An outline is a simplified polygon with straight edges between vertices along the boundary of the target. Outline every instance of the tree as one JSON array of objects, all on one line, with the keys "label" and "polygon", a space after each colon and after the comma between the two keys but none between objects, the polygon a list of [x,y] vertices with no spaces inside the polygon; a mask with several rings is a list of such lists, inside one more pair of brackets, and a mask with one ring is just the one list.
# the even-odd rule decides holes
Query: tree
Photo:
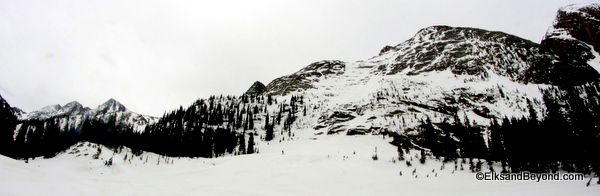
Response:
[{"label": "tree", "polygon": [[274,137],[274,124],[267,124],[265,125],[266,129],[265,140],[267,141],[271,141]]},{"label": "tree", "polygon": [[11,156],[11,151],[13,143],[13,137],[16,124],[17,126],[18,121],[17,117],[13,113],[10,105],[0,96],[0,154]]},{"label": "tree", "polygon": [[246,143],[245,138],[246,132],[244,131],[239,137],[239,148],[238,150],[240,154],[245,154],[246,152]]},{"label": "tree", "polygon": [[421,153],[420,160],[419,160],[421,164],[425,164],[426,160],[426,154],[424,150],[422,149],[421,148]]},{"label": "tree", "polygon": [[254,135],[255,134],[251,133],[248,140],[248,146],[247,151],[246,149],[247,154],[251,154],[255,153],[254,148]]}]

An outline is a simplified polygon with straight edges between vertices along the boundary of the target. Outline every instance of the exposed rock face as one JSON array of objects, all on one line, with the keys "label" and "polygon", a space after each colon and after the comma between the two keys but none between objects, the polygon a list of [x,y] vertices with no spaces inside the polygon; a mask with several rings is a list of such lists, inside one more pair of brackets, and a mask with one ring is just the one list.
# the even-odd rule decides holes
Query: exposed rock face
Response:
[{"label": "exposed rock face", "polygon": [[110,99],[101,105],[99,105],[95,112],[100,114],[104,114],[118,112],[123,112],[127,111],[126,107],[117,101],[111,98],[112,99]]},{"label": "exposed rock face", "polygon": [[396,74],[417,75],[423,73],[434,71],[450,70],[457,75],[471,75],[471,81],[486,81],[492,73],[501,76],[507,77],[514,81],[522,83],[555,84],[580,84],[597,79],[600,75],[593,70],[584,62],[558,56],[550,51],[542,49],[539,44],[505,33],[472,28],[440,26],[432,26],[421,30],[412,38],[392,48],[388,46],[384,47],[380,56],[391,55],[392,61],[378,66],[379,72],[391,75]]},{"label": "exposed rock face", "polygon": [[90,111],[91,109],[87,107],[83,107],[79,102],[74,101],[69,103],[68,103],[60,108],[57,112],[56,116],[65,116],[78,115],[82,115]]},{"label": "exposed rock face", "polygon": [[60,105],[56,104],[57,105],[52,105],[46,106],[38,110],[28,113],[25,118],[28,119],[46,119],[51,117],[57,114],[58,111],[62,108]]},{"label": "exposed rock face", "polygon": [[325,60],[323,61],[315,62],[300,70],[292,74],[278,78],[274,80],[266,86],[265,90],[262,94],[281,95],[286,95],[291,92],[309,89],[315,87],[311,84],[318,81],[323,78],[327,77],[331,75],[340,75],[344,74],[346,65],[344,62],[337,60]]},{"label": "exposed rock face", "polygon": [[583,61],[585,62],[595,58],[595,53],[600,53],[600,4],[596,3],[592,3],[588,4],[572,5],[563,7],[558,11],[557,16],[552,25],[548,30],[541,44],[568,58],[578,61]]},{"label": "exposed rock face", "polygon": [[249,95],[259,95],[265,90],[266,86],[262,83],[260,81],[256,81],[244,94]]}]

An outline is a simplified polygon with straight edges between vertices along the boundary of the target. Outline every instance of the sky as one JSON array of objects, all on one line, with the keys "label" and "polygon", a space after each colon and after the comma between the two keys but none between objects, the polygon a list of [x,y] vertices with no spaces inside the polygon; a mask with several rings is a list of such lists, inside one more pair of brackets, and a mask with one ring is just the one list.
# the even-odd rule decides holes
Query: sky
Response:
[{"label": "sky", "polygon": [[10,104],[29,112],[54,104],[63,105],[74,100],[93,109],[113,97],[132,111],[159,117],[166,111],[189,105],[195,100],[213,95],[242,95],[256,80],[267,84],[274,79],[294,72],[311,63],[322,60],[340,60],[348,62],[367,59],[376,55],[385,45],[396,45],[412,37],[420,29],[434,25],[473,27],[510,33],[539,43],[550,25],[560,7],[575,3],[599,2],[596,0],[407,0],[372,0],[368,1],[350,0],[255,1],[239,0],[207,1],[97,0],[81,1],[67,0],[0,0],[0,93]]}]

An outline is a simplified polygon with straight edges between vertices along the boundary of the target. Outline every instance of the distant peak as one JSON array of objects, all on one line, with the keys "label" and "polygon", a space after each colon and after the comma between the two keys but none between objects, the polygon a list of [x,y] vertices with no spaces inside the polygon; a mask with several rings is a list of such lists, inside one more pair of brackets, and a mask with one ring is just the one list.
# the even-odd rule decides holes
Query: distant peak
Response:
[{"label": "distant peak", "polygon": [[26,117],[28,119],[46,119],[55,115],[56,115],[59,110],[61,110],[62,106],[58,104],[54,104],[56,105],[49,105],[35,111],[28,113]]},{"label": "distant peak", "polygon": [[252,86],[245,92],[245,94],[250,95],[257,95],[261,94],[264,90],[266,86],[262,83],[259,81],[255,81]]},{"label": "distant peak", "polygon": [[82,104],[80,104],[80,103],[76,101],[71,101],[73,102],[70,102],[64,105],[63,107],[69,107],[78,106],[82,106]]},{"label": "distant peak", "polygon": [[116,100],[112,98],[111,98],[101,105],[99,105],[97,109],[98,111],[103,113],[114,112],[123,112],[127,110],[126,107]]},{"label": "distant peak", "polygon": [[39,110],[46,111],[57,111],[62,108],[62,106],[58,104],[53,104],[55,105],[49,105],[42,108]]}]

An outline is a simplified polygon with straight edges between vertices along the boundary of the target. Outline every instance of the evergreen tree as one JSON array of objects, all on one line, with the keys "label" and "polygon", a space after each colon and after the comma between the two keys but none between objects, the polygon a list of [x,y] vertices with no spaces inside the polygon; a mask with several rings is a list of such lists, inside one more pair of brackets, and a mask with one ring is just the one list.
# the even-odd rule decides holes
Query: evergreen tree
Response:
[{"label": "evergreen tree", "polygon": [[247,151],[246,149],[247,154],[253,154],[255,153],[254,148],[254,135],[255,134],[251,133],[248,140],[248,146]]},{"label": "evergreen tree", "polygon": [[265,127],[266,125],[266,129],[265,140],[268,141],[272,141],[270,140],[274,139],[274,124],[266,124]]}]

